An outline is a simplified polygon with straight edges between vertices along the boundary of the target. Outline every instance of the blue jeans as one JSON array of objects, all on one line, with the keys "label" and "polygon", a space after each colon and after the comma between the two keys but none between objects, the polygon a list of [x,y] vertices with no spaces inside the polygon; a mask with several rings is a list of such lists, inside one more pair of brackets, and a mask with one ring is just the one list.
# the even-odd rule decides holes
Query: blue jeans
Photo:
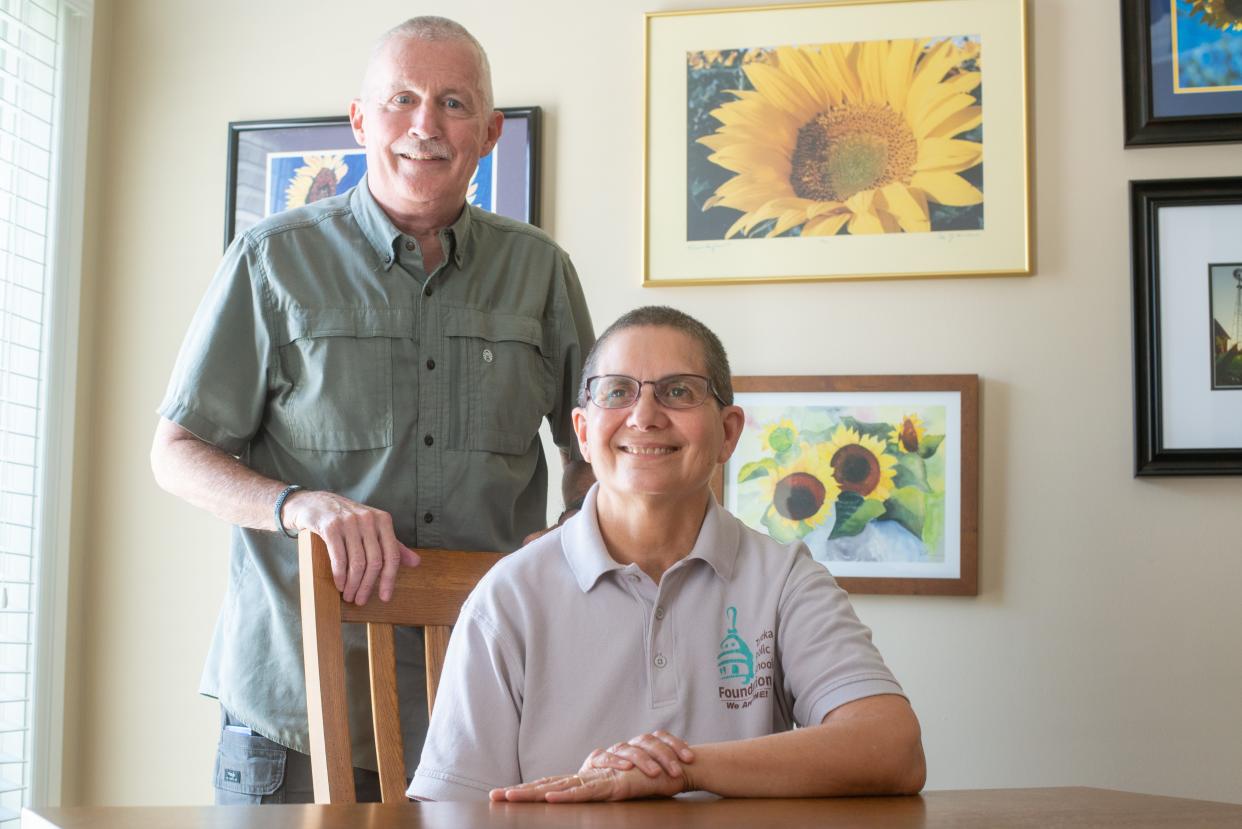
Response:
[{"label": "blue jeans", "polygon": [[[272,803],[314,803],[313,785],[309,755],[285,747],[253,732],[222,708],[220,734],[214,772],[215,804],[221,805],[267,804]],[[379,802],[381,798],[378,773],[355,767],[354,772],[357,802]]]}]

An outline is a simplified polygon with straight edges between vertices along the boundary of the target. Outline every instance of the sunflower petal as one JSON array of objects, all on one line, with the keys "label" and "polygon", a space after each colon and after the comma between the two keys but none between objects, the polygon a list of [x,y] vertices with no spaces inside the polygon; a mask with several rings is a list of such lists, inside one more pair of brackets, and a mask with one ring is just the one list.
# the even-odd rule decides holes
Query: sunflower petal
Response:
[{"label": "sunflower petal", "polygon": [[904,110],[919,41],[914,39],[900,39],[891,41],[884,68],[885,97],[891,108],[897,113]]},{"label": "sunflower petal", "polygon": [[851,217],[850,212],[839,212],[809,220],[803,229],[802,236],[829,236],[837,234]]},{"label": "sunflower petal", "polygon": [[912,178],[912,186],[923,190],[936,202],[951,206],[967,206],[983,203],[983,193],[964,179],[954,173],[940,172],[919,172]]},{"label": "sunflower petal", "polygon": [[915,166],[915,172],[960,172],[976,165],[983,159],[983,148],[981,143],[956,139],[946,139],[939,138],[922,140]]},{"label": "sunflower petal", "polygon": [[950,138],[963,132],[973,129],[982,123],[982,108],[977,106],[970,106],[955,113],[946,118],[940,125],[927,131],[926,137],[933,138]]},{"label": "sunflower petal", "polygon": [[811,95],[788,75],[783,73],[779,68],[760,63],[753,63],[744,67],[744,71],[756,89],[780,109],[806,120],[818,112],[818,108]]},{"label": "sunflower petal", "polygon": [[913,191],[904,184],[896,182],[883,188],[881,194],[888,211],[895,217],[901,228],[907,232],[930,232],[929,214],[925,196],[921,191]]},{"label": "sunflower petal", "polygon": [[974,96],[966,94],[960,94],[948,98],[942,101],[923,116],[914,127],[916,137],[924,137],[961,111],[975,106]]}]

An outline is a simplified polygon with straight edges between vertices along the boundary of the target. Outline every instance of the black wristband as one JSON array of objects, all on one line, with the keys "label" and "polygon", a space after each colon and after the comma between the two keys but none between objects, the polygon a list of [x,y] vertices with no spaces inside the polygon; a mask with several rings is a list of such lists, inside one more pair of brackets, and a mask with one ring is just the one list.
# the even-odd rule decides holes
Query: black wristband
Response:
[{"label": "black wristband", "polygon": [[301,486],[295,484],[291,484],[284,489],[275,501],[274,512],[275,522],[277,529],[283,533],[287,537],[296,539],[299,536],[295,533],[290,533],[283,523],[282,516],[282,510],[285,502],[291,493],[301,490]]}]

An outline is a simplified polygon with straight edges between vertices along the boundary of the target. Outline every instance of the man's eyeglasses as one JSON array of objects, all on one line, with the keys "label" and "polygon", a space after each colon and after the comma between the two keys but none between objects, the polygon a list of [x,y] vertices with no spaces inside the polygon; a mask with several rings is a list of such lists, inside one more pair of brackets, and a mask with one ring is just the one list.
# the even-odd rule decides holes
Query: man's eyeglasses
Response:
[{"label": "man's eyeglasses", "polygon": [[658,380],[643,381],[624,375],[597,375],[587,380],[588,397],[596,406],[606,409],[630,408],[639,400],[642,385],[652,385],[656,401],[670,409],[688,409],[700,406],[713,396],[722,406],[726,405],[715,392],[708,378],[691,374],[672,375]]}]

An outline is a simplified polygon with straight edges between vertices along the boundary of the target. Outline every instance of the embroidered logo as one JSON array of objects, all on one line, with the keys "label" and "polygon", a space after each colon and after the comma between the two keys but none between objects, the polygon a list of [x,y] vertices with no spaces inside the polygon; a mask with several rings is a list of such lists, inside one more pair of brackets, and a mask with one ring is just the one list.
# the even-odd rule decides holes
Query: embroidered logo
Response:
[{"label": "embroidered logo", "polygon": [[726,611],[730,618],[730,625],[726,634],[721,643],[717,663],[721,681],[736,681],[740,685],[748,685],[754,679],[754,659],[752,651],[746,643],[738,634],[736,623],[737,609],[731,606]]}]

